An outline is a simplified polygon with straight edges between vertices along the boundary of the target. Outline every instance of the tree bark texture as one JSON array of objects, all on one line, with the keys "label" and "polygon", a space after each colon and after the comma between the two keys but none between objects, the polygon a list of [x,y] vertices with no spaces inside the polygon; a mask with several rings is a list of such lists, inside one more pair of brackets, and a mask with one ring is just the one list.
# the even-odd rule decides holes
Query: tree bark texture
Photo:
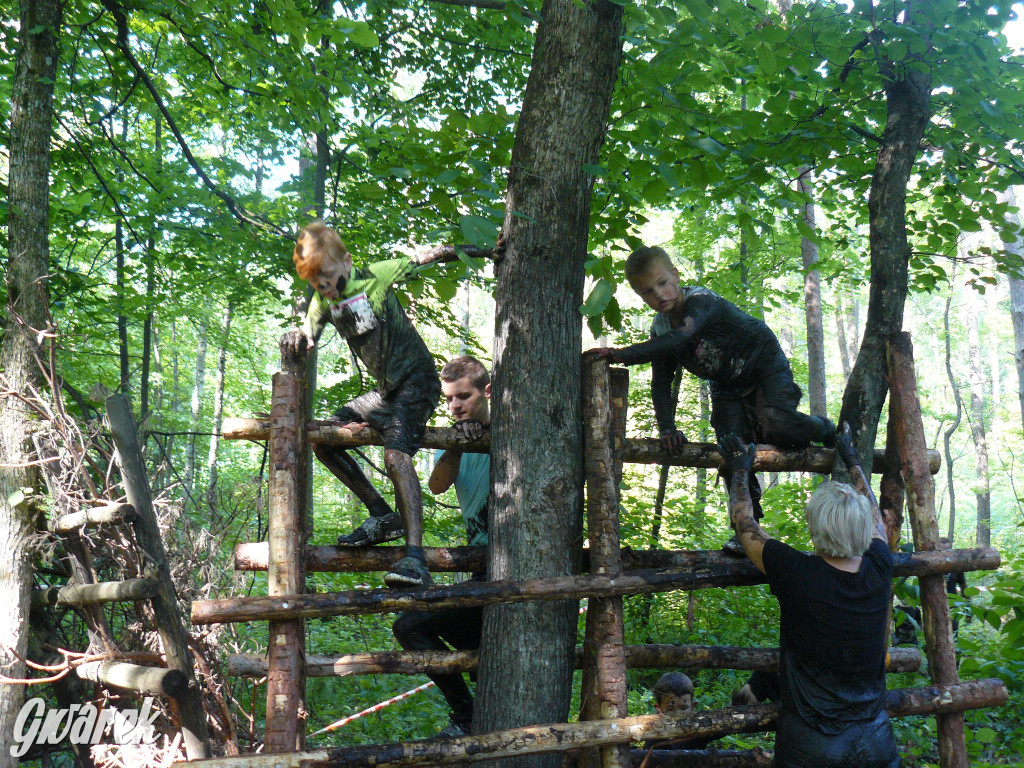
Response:
[{"label": "tree bark texture", "polygon": [[[808,369],[808,393],[810,413],[814,415],[826,416],[826,381],[820,274],[816,267],[818,259],[818,249],[816,244],[806,236],[802,236],[800,246],[804,275],[804,290]],[[806,167],[801,170],[798,180],[798,188],[807,198],[802,207],[802,220],[812,232],[815,228],[815,207],[811,182],[811,169]]]},{"label": "tree bark texture", "polygon": [[137,516],[134,508],[130,504],[118,503],[85,509],[75,513],[66,514],[49,520],[48,528],[51,532],[63,534],[78,531],[84,528],[105,524],[121,524],[133,522]]},{"label": "tree bark texture", "polygon": [[980,349],[979,318],[980,299],[969,285],[966,290],[967,294],[967,315],[970,381],[970,423],[975,452],[977,480],[975,484],[976,514],[976,542],[978,546],[990,546],[991,536],[991,499],[987,434],[985,423],[985,384]]},{"label": "tree bark texture", "polygon": [[225,308],[222,324],[215,381],[212,435],[210,439],[207,467],[207,499],[212,508],[214,503],[217,478],[217,456],[219,445],[219,438],[223,420],[223,407],[225,386],[227,351],[233,312],[233,303],[229,300]]},{"label": "tree bark texture", "polygon": [[885,342],[888,335],[901,330],[908,285],[908,268],[911,249],[907,238],[906,189],[932,110],[930,100],[932,74],[912,68],[896,66],[886,58],[885,50],[878,49],[876,55],[885,85],[887,118],[869,191],[870,286],[868,314],[860,349],[844,394],[840,420],[848,422],[853,430],[860,459],[866,474],[870,477],[878,422],[887,391]]},{"label": "tree bark texture", "polygon": [[[28,637],[28,617],[32,579],[32,547],[33,519],[40,511],[33,499],[40,484],[39,468],[26,465],[33,457],[30,435],[35,414],[18,396],[41,390],[42,377],[35,355],[46,356],[37,334],[47,328],[49,253],[49,177],[53,106],[53,89],[59,57],[59,36],[62,24],[62,4],[56,0],[20,0],[19,11],[20,27],[10,108],[10,139],[8,182],[8,255],[6,269],[7,301],[0,354],[3,388],[13,394],[0,399],[0,605],[5,606],[5,620],[0,623],[0,673],[15,678],[25,678]],[[0,684],[0,767],[15,766],[18,761],[10,755],[16,718],[23,702],[24,689],[18,685]]]},{"label": "tree bark texture", "polygon": [[[1017,390],[1023,427],[1024,425],[1024,279],[1011,273],[1009,277],[1009,288],[1011,304],[1011,317],[1014,334],[1014,357],[1018,380]],[[1024,273],[1024,238],[1019,233],[1021,222],[1019,212],[1014,210],[1018,204],[1013,186],[1006,193],[1006,201],[1012,210],[1006,214],[1007,221],[1018,228],[1018,234],[1012,243],[1006,244],[1005,248],[1015,256],[1017,267]]]},{"label": "tree bark texture", "polygon": [[191,653],[188,646],[188,638],[180,612],[163,542],[154,511],[136,426],[128,396],[121,394],[106,399],[108,425],[116,447],[122,480],[127,500],[136,510],[137,518],[134,524],[136,542],[160,586],[160,593],[151,602],[157,629],[166,656],[168,668],[183,672],[189,683],[185,690],[176,697],[182,729],[183,742],[189,759],[198,759],[209,755],[208,730],[200,692],[196,683]]},{"label": "tree bark texture", "polygon": [[[715,443],[687,443],[678,455],[672,455],[662,449],[656,438],[624,438],[620,460],[629,463],[660,464],[715,469],[721,465],[721,457]],[[829,473],[833,465],[834,454],[832,449],[813,446],[801,449],[779,449],[770,445],[757,445],[755,471]],[[311,420],[307,428],[308,442],[353,447],[383,444],[382,437],[369,428],[358,432],[325,421]],[[460,439],[451,428],[427,427],[421,447],[446,449],[455,445],[467,452],[487,453],[491,451],[491,438],[485,435],[481,440],[468,443]],[[270,437],[269,419],[243,418],[224,419],[223,434],[224,439],[265,441]],[[932,474],[939,472],[941,459],[937,451],[929,449],[926,453]],[[874,450],[873,461],[883,464],[885,460],[884,450]]]},{"label": "tree bark texture", "polygon": [[[306,655],[306,676],[311,677],[342,677],[367,674],[428,674],[472,673],[478,669],[479,655],[478,651],[383,651],[332,656],[312,654]],[[690,670],[723,669],[778,671],[779,653],[778,648],[747,648],[732,646],[714,646],[645,644],[625,646],[625,666],[631,669],[660,669],[683,668]],[[228,657],[226,671],[231,676],[262,678],[267,674],[268,662],[265,657],[249,654],[233,654]],[[887,654],[887,672],[905,672],[919,670],[921,659],[919,649],[910,647],[892,647]],[[576,668],[581,668],[584,662],[584,649],[579,646],[576,650]]]},{"label": "tree bark texture", "polygon": [[[366,589],[332,593],[294,594],[288,597],[239,597],[192,602],[192,622],[200,624],[361,614],[478,606],[507,602],[575,600],[584,597],[603,597],[766,583],[765,577],[751,562],[720,555],[703,566],[669,570],[628,570],[617,576],[598,575],[553,577],[520,581],[474,582],[402,590]],[[899,577],[948,572],[998,569],[1000,562],[999,552],[992,549],[977,549],[894,554],[895,575]],[[652,562],[658,562],[659,557],[702,553],[655,553]]]},{"label": "tree bark texture", "polygon": [[946,463],[946,471],[949,502],[948,537],[951,543],[955,542],[956,504],[953,459],[951,444],[952,437],[962,421],[963,405],[958,383],[952,369],[952,359],[951,336],[949,318],[952,299],[954,292],[954,281],[951,279],[943,316],[945,337],[945,365],[947,377],[956,407],[956,413],[952,423],[943,431],[943,444]]},{"label": "tree bark texture", "polygon": [[[587,495],[587,526],[591,571],[599,574],[614,575],[620,573],[619,484],[614,449],[616,433],[612,399],[611,373],[608,360],[585,354],[582,369],[584,446],[584,466]],[[587,607],[580,719],[594,719],[624,717],[629,713],[624,642],[623,598],[591,599]],[[581,764],[603,768],[629,768],[628,745],[612,745],[581,755]]]},{"label": "tree bark texture", "polygon": [[890,409],[887,426],[885,456],[880,489],[879,508],[882,514],[890,549],[895,550],[901,538],[904,519],[905,486],[900,464],[898,416]]},{"label": "tree bark texture", "polygon": [[[270,447],[269,548],[268,593],[281,599],[286,603],[305,592],[305,579],[301,554],[305,545],[305,510],[302,504],[304,475],[299,468],[305,453],[303,388],[299,377],[289,372],[279,372],[273,376],[272,435]],[[300,618],[288,619],[270,621],[269,632],[269,651],[270,667],[267,680],[267,721],[265,743],[268,752],[288,752],[305,747],[304,701],[305,697],[304,623]]]},{"label": "tree bark texture", "polygon": [[846,336],[846,323],[844,303],[841,287],[837,286],[834,291],[835,313],[835,321],[837,337],[837,344],[839,348],[840,356],[840,360],[844,377],[844,383],[848,383],[852,368],[850,359],[849,348]]},{"label": "tree bark texture", "polygon": [[[735,571],[744,575],[755,575],[758,571],[748,562],[717,551],[639,550],[623,548],[620,553],[623,570],[676,569],[709,570],[730,574]],[[372,548],[356,549],[331,546],[306,546],[304,562],[306,572],[381,572],[389,570],[403,555],[404,547],[377,546]],[[896,576],[920,575],[924,573],[945,573],[953,571],[995,570],[1000,566],[1000,555],[995,549],[964,549],[939,552],[893,553]],[[424,547],[428,568],[433,572],[478,572],[484,568],[486,553],[484,547],[464,547],[440,548]],[[264,542],[235,545],[235,571],[259,571],[268,569],[268,545]],[[588,571],[588,552],[584,550],[583,568]]]},{"label": "tree bark texture", "polygon": [[[896,411],[899,419],[901,464],[907,490],[907,502],[915,548],[920,551],[939,550],[939,530],[935,511],[933,482],[923,459],[925,437],[916,385],[912,346],[909,334],[900,333],[891,335],[888,342],[889,373],[891,384],[891,409]],[[931,678],[936,683],[956,683],[959,679],[945,581],[941,576],[931,575],[919,577],[921,603],[923,611],[925,640]],[[937,717],[940,764],[943,768],[964,768],[968,765],[962,714]]]},{"label": "tree bark texture", "polygon": [[[581,532],[582,440],[579,355],[582,329],[581,306],[593,180],[583,166],[598,163],[621,53],[622,7],[606,0],[579,3],[572,0],[545,0],[513,147],[502,236],[506,247],[495,267],[495,319],[489,565],[490,578],[519,580],[547,576],[567,576],[577,571]],[[568,719],[577,615],[575,602],[567,601],[556,606],[504,605],[485,609],[480,677],[473,728],[481,730]],[[558,765],[557,758],[513,760],[509,765],[533,768]]]},{"label": "tree bark texture", "polygon": [[[697,737],[718,737],[733,733],[761,732],[774,728],[779,704],[762,704],[752,706],[690,712],[672,716],[648,715],[618,719],[539,725],[453,738],[352,747],[341,747],[284,755],[255,755],[217,759],[185,764],[197,768],[347,768],[450,765],[514,756],[531,759],[533,765],[540,765],[538,755],[568,751],[580,747],[650,740]],[[1007,701],[1008,694],[1004,683],[996,678],[938,686],[891,690],[886,692],[886,708],[892,717],[949,712],[1000,706]]]}]

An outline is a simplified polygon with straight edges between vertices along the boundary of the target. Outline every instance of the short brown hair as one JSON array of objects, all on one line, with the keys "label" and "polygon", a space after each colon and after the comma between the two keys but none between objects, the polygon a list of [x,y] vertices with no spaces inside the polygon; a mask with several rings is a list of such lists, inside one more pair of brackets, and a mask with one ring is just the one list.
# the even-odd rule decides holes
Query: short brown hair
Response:
[{"label": "short brown hair", "polygon": [[336,231],[318,219],[306,226],[299,235],[293,253],[293,259],[298,275],[303,279],[308,281],[313,279],[321,269],[325,253],[338,260],[343,260],[348,254],[347,248]]},{"label": "short brown hair", "polygon": [[677,672],[670,672],[662,675],[651,690],[657,702],[660,703],[666,696],[673,696],[694,695],[694,686],[691,680],[687,675]]},{"label": "short brown hair", "polygon": [[446,382],[454,382],[469,376],[471,384],[482,392],[490,382],[490,377],[487,369],[477,358],[467,355],[463,355],[450,360],[442,369],[440,375],[441,379]]},{"label": "short brown hair", "polygon": [[624,272],[627,280],[631,281],[647,273],[655,263],[660,263],[671,269],[675,267],[669,255],[663,248],[656,246],[643,246],[633,251],[626,260]]}]

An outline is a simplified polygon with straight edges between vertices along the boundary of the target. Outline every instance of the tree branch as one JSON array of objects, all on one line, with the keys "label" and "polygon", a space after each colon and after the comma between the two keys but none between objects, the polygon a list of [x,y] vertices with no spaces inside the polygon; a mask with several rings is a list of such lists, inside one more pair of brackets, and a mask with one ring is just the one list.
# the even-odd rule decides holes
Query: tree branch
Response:
[{"label": "tree branch", "polygon": [[498,10],[504,10],[506,4],[501,0],[429,0],[432,2],[463,7],[473,7]]}]

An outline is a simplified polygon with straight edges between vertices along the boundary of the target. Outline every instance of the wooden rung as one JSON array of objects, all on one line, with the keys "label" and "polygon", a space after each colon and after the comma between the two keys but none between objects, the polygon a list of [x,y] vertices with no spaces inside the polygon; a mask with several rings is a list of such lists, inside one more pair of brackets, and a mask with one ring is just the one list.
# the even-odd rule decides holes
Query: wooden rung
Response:
[{"label": "wooden rung", "polygon": [[[710,468],[718,468],[722,462],[716,445],[709,443],[687,443],[679,455],[671,455],[662,449],[658,440],[653,438],[626,438],[621,455],[624,462]],[[779,449],[769,445],[758,445],[755,466],[756,471],[804,471],[825,474],[831,473],[833,462],[833,450],[829,448]],[[355,432],[329,421],[313,420],[307,424],[307,437],[311,444],[329,444],[344,447],[357,447],[365,445],[383,445],[383,440],[378,433],[370,429]],[[427,427],[422,443],[423,448],[438,449],[458,447],[465,452],[487,453],[490,449],[490,436],[486,435],[481,440],[469,442],[462,440],[452,428],[437,428]],[[229,418],[224,420],[222,434],[225,439],[268,440],[270,432],[270,419]],[[929,449],[926,453],[930,471],[934,474],[940,470],[941,458],[938,451]],[[885,450],[875,449],[874,466],[885,467]]]},{"label": "wooden rung", "polygon": [[[538,725],[461,737],[352,747],[337,747],[325,750],[269,755],[256,755],[222,758],[183,764],[203,768],[333,768],[353,765],[394,766],[417,766],[479,761],[532,754],[564,752],[578,748],[673,738],[718,737],[730,734],[766,731],[774,728],[778,710],[778,704],[696,711],[672,716],[651,715],[560,724]],[[944,713],[1003,705],[1009,696],[1003,681],[992,679],[887,691],[886,707],[891,716]]]},{"label": "wooden rung", "polygon": [[50,587],[35,591],[32,598],[32,607],[38,607],[48,605],[91,605],[119,601],[128,601],[148,599],[157,596],[160,585],[152,578],[137,578],[116,582],[106,582],[84,585],[68,585],[60,588]]},{"label": "wooden rung", "polygon": [[80,678],[105,685],[113,686],[150,694],[178,697],[188,689],[188,678],[184,673],[178,670],[142,666],[123,662],[111,661],[95,661],[82,664],[74,669]]},{"label": "wooden rung", "polygon": [[[635,550],[624,548],[620,552],[623,571],[655,569],[728,569],[733,565],[753,580],[744,583],[759,583],[765,579],[745,558],[738,558],[716,551]],[[329,545],[307,546],[305,552],[305,568],[307,572],[383,572],[389,570],[404,554],[404,547],[378,546],[363,548],[348,548]],[[1000,555],[994,548],[980,548],[893,554],[897,577],[961,571],[996,570],[1000,565]],[[424,551],[428,566],[432,572],[481,572],[485,566],[486,548],[464,546],[441,548],[425,547]],[[268,566],[269,548],[266,542],[236,544],[234,555],[234,569],[242,571],[266,571]],[[583,566],[585,572],[589,567],[588,549],[583,549]]]},{"label": "wooden rung", "polygon": [[70,533],[86,527],[91,527],[103,524],[117,524],[125,522],[134,522],[137,516],[136,509],[130,504],[122,503],[101,506],[53,518],[48,521],[48,530],[53,533]]},{"label": "wooden rung", "polygon": [[[306,675],[310,677],[339,677],[367,674],[443,674],[476,672],[478,665],[478,653],[474,651],[382,651],[331,656],[306,653]],[[646,668],[725,669],[778,671],[778,648],[746,648],[730,646],[666,645],[646,644],[625,646],[626,667],[636,669]],[[260,678],[267,674],[268,663],[265,657],[249,654],[233,654],[228,657],[226,672],[232,676]],[[920,668],[921,660],[920,650],[912,647],[893,647],[887,657],[887,671],[893,673],[914,671]],[[582,666],[582,648],[576,648],[576,669]]]},{"label": "wooden rung", "polygon": [[[765,583],[765,576],[746,559],[724,557],[715,559],[703,568],[660,570],[629,570],[617,575],[587,575],[538,579],[519,582],[469,582],[404,590],[378,589],[271,597],[241,597],[192,602],[192,622],[198,624],[314,618],[318,617],[479,606],[502,603],[606,597]],[[937,551],[895,555],[895,577],[956,571],[997,569],[1000,563],[999,553],[993,549]]]}]

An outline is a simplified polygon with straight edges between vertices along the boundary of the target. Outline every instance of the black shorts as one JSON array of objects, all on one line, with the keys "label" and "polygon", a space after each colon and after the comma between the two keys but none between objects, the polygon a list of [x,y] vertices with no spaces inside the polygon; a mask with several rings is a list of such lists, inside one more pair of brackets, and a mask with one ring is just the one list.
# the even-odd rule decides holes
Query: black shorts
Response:
[{"label": "black shorts", "polygon": [[386,394],[373,390],[357,397],[336,411],[334,417],[343,421],[364,421],[382,435],[385,447],[398,450],[411,456],[415,455],[421,445],[426,425],[441,397],[441,384],[435,371],[419,376],[410,376],[391,392]]},{"label": "black shorts", "polygon": [[876,719],[852,723],[843,731],[834,735],[827,735],[804,723],[799,716],[781,708],[777,724],[774,764],[778,768],[899,768],[901,762],[897,752],[889,717],[883,708]]}]

